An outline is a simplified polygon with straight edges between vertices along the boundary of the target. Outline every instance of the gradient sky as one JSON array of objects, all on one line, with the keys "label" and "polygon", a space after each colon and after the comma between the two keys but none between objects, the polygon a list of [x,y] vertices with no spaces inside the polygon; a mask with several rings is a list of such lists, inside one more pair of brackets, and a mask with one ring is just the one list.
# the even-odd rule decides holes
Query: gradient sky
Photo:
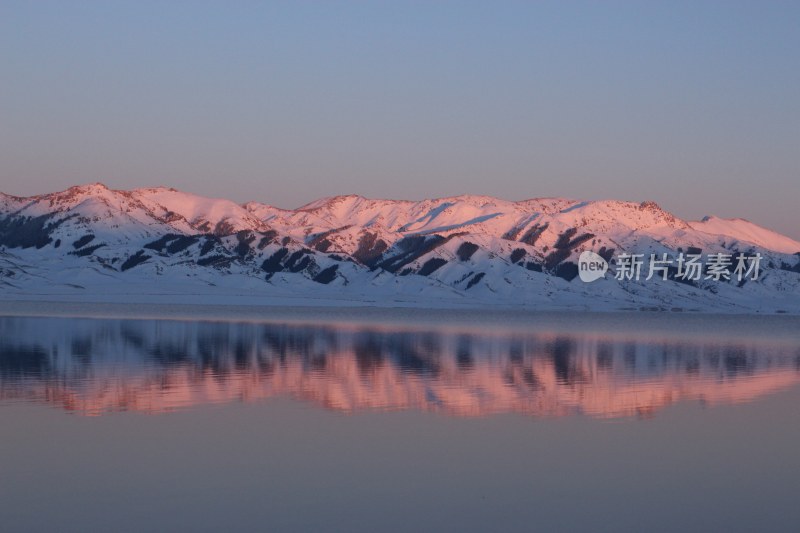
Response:
[{"label": "gradient sky", "polygon": [[414,199],[470,193],[516,199],[543,196],[653,200],[682,217],[698,218],[706,214],[744,217],[800,239],[800,2],[481,2],[457,1],[271,2],[4,2],[0,6],[0,190],[17,196],[43,193],[97,180],[115,188],[167,185],[205,195],[295,207],[322,196],[351,193],[367,196]]}]

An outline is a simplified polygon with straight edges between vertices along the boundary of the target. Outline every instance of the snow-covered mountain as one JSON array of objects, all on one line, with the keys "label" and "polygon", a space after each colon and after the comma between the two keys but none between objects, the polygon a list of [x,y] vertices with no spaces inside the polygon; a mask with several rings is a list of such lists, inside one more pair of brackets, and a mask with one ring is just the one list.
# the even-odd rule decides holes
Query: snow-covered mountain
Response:
[{"label": "snow-covered mountain", "polygon": [[[113,190],[97,183],[25,199],[0,193],[0,292],[4,298],[157,299],[167,300],[194,297],[201,300],[270,303],[327,301],[388,305],[466,306],[491,305],[557,309],[637,309],[641,308],[751,312],[800,312],[800,243],[744,220],[707,217],[701,221],[683,221],[652,202],[580,201],[562,198],[542,198],[513,202],[485,196],[462,196],[419,201],[374,200],[352,195],[320,199],[293,211],[253,202],[240,205],[227,200],[206,198],[167,188]],[[616,279],[620,253],[675,257],[686,254],[739,256],[760,257],[758,276],[737,279],[730,264],[723,279],[684,279],[678,267],[670,266],[666,280],[658,276],[646,281],[646,265],[640,279]],[[579,279],[578,256],[589,249],[611,263],[606,276],[590,284]]]}]

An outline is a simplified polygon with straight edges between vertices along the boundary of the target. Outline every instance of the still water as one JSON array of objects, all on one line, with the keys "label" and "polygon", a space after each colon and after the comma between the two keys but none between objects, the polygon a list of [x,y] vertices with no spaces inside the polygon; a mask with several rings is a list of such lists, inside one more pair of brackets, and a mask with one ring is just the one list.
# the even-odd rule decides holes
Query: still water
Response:
[{"label": "still water", "polygon": [[199,314],[168,312],[144,320],[97,308],[94,317],[0,316],[0,530],[119,531],[171,530],[500,531],[588,530],[593,531],[797,531],[800,517],[800,321],[792,317],[474,313],[448,311],[280,310]]}]

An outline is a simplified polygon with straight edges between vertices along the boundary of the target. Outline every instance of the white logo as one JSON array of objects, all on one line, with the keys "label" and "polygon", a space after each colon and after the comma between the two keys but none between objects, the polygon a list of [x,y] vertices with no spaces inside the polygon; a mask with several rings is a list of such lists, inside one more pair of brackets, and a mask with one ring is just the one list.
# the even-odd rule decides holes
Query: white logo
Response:
[{"label": "white logo", "polygon": [[584,282],[591,282],[603,277],[608,269],[608,264],[606,260],[595,252],[587,250],[580,254],[578,262],[580,279]]}]

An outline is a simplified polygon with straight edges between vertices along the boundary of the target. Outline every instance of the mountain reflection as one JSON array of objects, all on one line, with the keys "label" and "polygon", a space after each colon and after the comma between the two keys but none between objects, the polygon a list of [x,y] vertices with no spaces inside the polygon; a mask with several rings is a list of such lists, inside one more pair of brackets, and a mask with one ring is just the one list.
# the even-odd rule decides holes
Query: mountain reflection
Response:
[{"label": "mountain reflection", "polygon": [[684,400],[716,404],[743,402],[795,385],[800,381],[800,347],[790,342],[661,339],[623,338],[598,334],[464,332],[452,329],[427,331],[373,326],[350,326],[44,318],[0,318],[0,402],[25,400],[44,402],[67,410],[90,415],[129,410],[154,413],[214,403],[258,400],[286,395],[339,411],[414,409],[464,416],[478,416],[512,412],[538,416],[586,415],[600,418],[650,415],[662,407]]}]

